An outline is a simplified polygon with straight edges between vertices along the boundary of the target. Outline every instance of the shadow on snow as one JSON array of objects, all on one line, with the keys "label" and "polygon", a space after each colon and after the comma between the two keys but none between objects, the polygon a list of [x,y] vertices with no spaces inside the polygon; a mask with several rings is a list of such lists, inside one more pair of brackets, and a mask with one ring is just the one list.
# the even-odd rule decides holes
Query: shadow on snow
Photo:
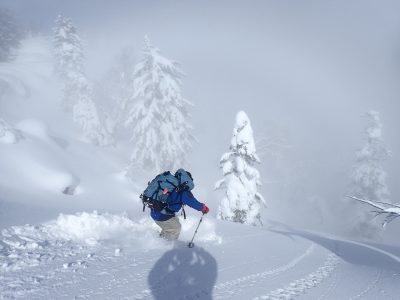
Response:
[{"label": "shadow on snow", "polygon": [[217,265],[216,261],[207,251],[200,247],[189,248],[182,244],[179,245],[165,253],[155,264],[149,274],[148,279],[148,284],[154,299],[212,299],[212,293],[217,277]]},{"label": "shadow on snow", "polygon": [[[309,240],[327,249],[335,254],[342,259],[352,264],[369,266],[381,269],[387,269],[400,271],[400,258],[393,253],[400,253],[400,249],[395,247],[386,247],[386,245],[374,244],[369,244],[362,242],[341,240],[333,238],[322,236],[318,234],[294,229],[286,225],[275,222],[271,222],[272,226],[267,230],[277,233],[282,234],[292,239],[295,236],[301,237]],[[279,227],[284,229],[275,229]]]}]

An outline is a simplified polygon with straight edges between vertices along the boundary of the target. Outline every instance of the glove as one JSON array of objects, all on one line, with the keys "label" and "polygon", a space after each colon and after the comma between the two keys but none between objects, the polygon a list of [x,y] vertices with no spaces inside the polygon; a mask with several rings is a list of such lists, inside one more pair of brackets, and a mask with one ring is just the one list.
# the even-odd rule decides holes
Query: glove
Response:
[{"label": "glove", "polygon": [[203,203],[202,210],[201,210],[203,214],[207,214],[209,212],[209,208]]}]

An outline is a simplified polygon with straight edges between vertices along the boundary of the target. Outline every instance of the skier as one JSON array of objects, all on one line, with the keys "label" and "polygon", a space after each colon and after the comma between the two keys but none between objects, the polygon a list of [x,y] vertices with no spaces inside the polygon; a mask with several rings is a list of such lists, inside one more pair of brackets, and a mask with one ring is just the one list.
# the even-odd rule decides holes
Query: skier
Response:
[{"label": "skier", "polygon": [[193,195],[190,191],[185,190],[179,191],[174,190],[170,192],[167,188],[163,190],[163,195],[168,195],[167,203],[170,203],[168,209],[164,209],[160,211],[152,208],[150,214],[151,216],[158,226],[160,226],[162,230],[159,236],[167,240],[175,240],[179,237],[181,229],[181,225],[178,218],[175,216],[175,212],[181,211],[183,205],[187,205],[194,209],[200,211],[204,214],[207,214],[209,212],[209,208],[204,203],[200,203]]}]

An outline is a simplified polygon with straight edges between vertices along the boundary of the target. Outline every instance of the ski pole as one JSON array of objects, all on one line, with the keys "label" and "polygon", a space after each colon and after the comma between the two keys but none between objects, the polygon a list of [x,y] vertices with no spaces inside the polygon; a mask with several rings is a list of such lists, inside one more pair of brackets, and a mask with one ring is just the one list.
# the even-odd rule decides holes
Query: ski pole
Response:
[{"label": "ski pole", "polygon": [[197,233],[199,227],[202,221],[204,214],[205,213],[203,213],[198,224],[193,236],[191,240],[188,245],[189,248],[193,248],[194,246],[193,239],[194,241],[195,236]]}]

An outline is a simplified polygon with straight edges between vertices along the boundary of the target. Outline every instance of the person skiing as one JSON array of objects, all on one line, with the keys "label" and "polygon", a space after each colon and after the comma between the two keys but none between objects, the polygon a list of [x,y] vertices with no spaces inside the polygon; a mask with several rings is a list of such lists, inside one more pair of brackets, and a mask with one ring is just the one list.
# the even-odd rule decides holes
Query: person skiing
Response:
[{"label": "person skiing", "polygon": [[146,206],[150,208],[150,215],[155,222],[161,229],[160,237],[161,237],[167,240],[177,240],[181,231],[181,224],[175,214],[181,210],[181,208],[186,219],[186,215],[183,206],[187,205],[196,210],[200,211],[204,214],[208,213],[209,209],[205,204],[198,201],[193,195],[191,191],[194,187],[193,179],[190,172],[180,168],[173,176],[168,170],[156,176],[148,185],[148,186],[141,196],[143,203],[143,212]]},{"label": "person skiing", "polygon": [[183,205],[187,205],[196,210],[200,211],[204,214],[208,214],[209,210],[205,203],[202,203],[197,200],[190,191],[183,190],[181,191],[175,191],[177,190],[169,191],[168,189],[164,189],[163,192],[164,195],[168,194],[167,202],[171,203],[168,208],[160,211],[154,210],[156,209],[151,209],[150,215],[155,222],[161,229],[160,237],[161,237],[167,240],[177,240],[180,234],[181,230],[181,225],[178,218],[176,217],[175,213],[181,210]]}]

